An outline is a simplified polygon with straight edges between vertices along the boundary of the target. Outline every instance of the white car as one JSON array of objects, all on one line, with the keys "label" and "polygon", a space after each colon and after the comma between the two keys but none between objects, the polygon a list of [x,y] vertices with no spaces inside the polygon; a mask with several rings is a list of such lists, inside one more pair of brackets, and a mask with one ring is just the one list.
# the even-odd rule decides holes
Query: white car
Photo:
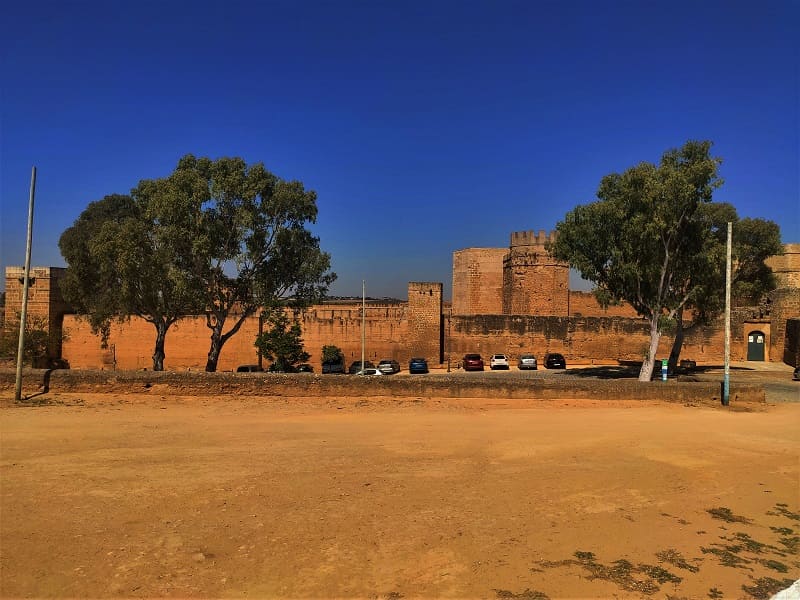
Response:
[{"label": "white car", "polygon": [[490,361],[490,369],[494,370],[497,369],[509,369],[509,364],[507,356],[504,354],[492,354]]},{"label": "white car", "polygon": [[356,375],[365,376],[382,376],[383,374],[379,369],[375,368],[367,368],[357,372]]}]

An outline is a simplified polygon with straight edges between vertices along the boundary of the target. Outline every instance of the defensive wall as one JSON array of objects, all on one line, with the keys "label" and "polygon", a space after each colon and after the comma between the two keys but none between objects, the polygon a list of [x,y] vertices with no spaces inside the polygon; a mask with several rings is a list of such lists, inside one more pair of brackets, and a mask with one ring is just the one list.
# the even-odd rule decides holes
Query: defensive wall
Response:
[{"label": "defensive wall", "polygon": [[[367,302],[364,319],[367,359],[373,362],[390,357],[404,364],[413,356],[425,356],[431,365],[458,362],[466,352],[507,353],[513,361],[522,352],[533,352],[541,359],[548,350],[562,352],[570,363],[605,363],[616,360],[642,360],[648,342],[647,324],[627,305],[601,307],[591,293],[568,290],[568,267],[550,258],[545,246],[553,234],[526,232],[512,233],[509,249],[469,248],[453,253],[453,303],[443,302],[441,282],[410,282],[407,301]],[[93,335],[87,322],[71,312],[62,299],[58,283],[65,269],[35,268],[32,272],[28,315],[43,318],[59,341],[64,333],[63,348],[53,343],[50,356],[64,358],[72,368],[115,370],[150,370],[155,333],[153,326],[138,318],[112,325],[107,347],[101,347],[100,337]],[[771,293],[768,313],[761,307],[737,307],[732,314],[732,360],[748,360],[750,342],[761,342],[764,361],[797,360],[798,349],[786,346],[790,338],[787,320],[800,317],[800,291],[794,286],[800,271],[800,244],[789,244],[784,255],[770,259],[781,287]],[[317,304],[297,315],[310,362],[319,369],[322,346],[331,344],[342,348],[347,364],[361,358],[362,316],[361,301]],[[172,326],[167,334],[165,368],[178,371],[204,369],[211,336],[203,316],[184,318]],[[262,325],[258,316],[252,316],[223,347],[218,364],[219,371],[234,370],[240,365],[260,362],[254,343]],[[709,327],[687,327],[682,356],[703,363],[723,361],[723,324],[721,318]],[[22,267],[6,267],[6,320],[12,323],[21,306]],[[657,356],[668,356],[673,337],[663,335]]]}]

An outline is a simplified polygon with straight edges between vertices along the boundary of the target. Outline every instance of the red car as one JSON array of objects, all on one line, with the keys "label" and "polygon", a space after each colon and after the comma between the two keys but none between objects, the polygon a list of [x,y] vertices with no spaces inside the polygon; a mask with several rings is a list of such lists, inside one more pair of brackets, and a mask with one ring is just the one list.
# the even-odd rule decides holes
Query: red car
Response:
[{"label": "red car", "polygon": [[484,371],[484,362],[479,354],[466,354],[463,359],[462,366],[465,371]]}]

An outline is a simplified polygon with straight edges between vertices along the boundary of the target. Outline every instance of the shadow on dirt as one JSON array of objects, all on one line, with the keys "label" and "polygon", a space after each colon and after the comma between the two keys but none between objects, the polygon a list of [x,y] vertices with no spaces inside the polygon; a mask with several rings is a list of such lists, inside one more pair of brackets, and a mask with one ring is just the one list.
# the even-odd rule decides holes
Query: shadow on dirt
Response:
[{"label": "shadow on dirt", "polygon": [[[638,378],[642,363],[634,361],[620,361],[620,365],[614,366],[608,365],[571,370],[570,374],[580,378],[609,379],[634,379]],[[677,375],[699,375],[710,372],[715,372],[724,369],[724,365],[705,365],[687,368],[683,367],[677,368],[674,372],[670,372],[670,376]],[[753,369],[745,367],[737,367],[731,366],[729,370],[743,372],[752,371]],[[653,371],[654,378],[660,377],[660,365],[656,365]]]}]

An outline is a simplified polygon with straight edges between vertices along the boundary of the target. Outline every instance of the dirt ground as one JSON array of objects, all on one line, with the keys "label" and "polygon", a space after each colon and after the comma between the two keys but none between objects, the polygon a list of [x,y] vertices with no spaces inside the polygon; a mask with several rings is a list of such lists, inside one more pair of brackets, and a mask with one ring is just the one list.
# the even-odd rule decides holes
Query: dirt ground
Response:
[{"label": "dirt ground", "polygon": [[1,597],[260,598],[525,598],[765,598],[800,577],[800,404],[782,404],[731,409],[635,402],[384,399],[197,398],[167,396],[154,389],[147,395],[48,394],[34,406],[16,406],[6,397],[0,404],[0,593]]}]

